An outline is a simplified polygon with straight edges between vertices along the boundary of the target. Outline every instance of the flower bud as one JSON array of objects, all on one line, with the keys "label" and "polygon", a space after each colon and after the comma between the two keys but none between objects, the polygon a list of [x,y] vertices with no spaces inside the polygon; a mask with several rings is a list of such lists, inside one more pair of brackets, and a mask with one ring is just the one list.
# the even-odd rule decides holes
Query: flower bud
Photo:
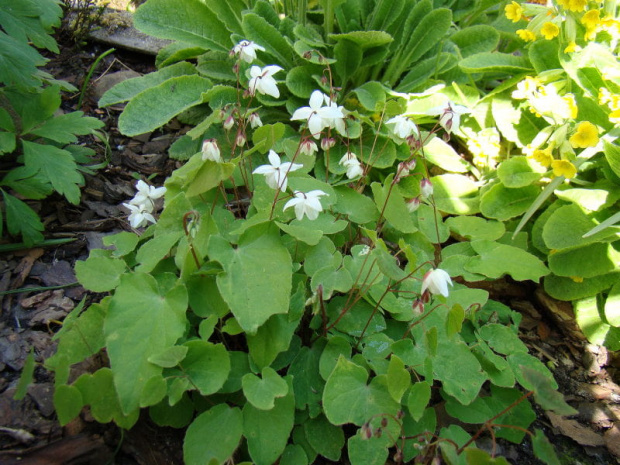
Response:
[{"label": "flower bud", "polygon": [[234,125],[235,121],[232,115],[227,117],[223,124],[224,129],[227,130],[231,130]]},{"label": "flower bud", "polygon": [[321,140],[321,147],[323,151],[327,151],[328,150],[335,145],[335,139],[330,137],[326,137]]},{"label": "flower bud", "polygon": [[426,199],[427,198],[433,194],[433,186],[432,184],[428,178],[423,178],[420,183],[420,188],[421,196]]},{"label": "flower bud", "polygon": [[318,151],[318,147],[315,142],[310,139],[306,139],[300,143],[300,153],[304,155],[312,156],[313,155]]},{"label": "flower bud", "polygon": [[398,463],[402,462],[403,458],[403,454],[401,450],[399,449],[394,453],[393,460],[394,462]]},{"label": "flower bud", "polygon": [[387,427],[388,423],[388,422],[387,418],[383,417],[381,421],[381,425],[383,428]]},{"label": "flower bud", "polygon": [[407,210],[411,213],[415,212],[419,207],[421,203],[420,198],[416,197],[406,202]]},{"label": "flower bud", "polygon": [[236,137],[236,141],[235,142],[237,146],[242,146],[246,144],[247,139],[244,133],[240,131],[237,135]]},{"label": "flower bud", "polygon": [[373,433],[371,428],[369,424],[368,423],[364,423],[361,428],[361,438],[364,440],[368,440],[372,437]]},{"label": "flower bud", "polygon": [[219,163],[222,161],[219,148],[215,139],[204,139],[202,146],[202,159],[203,161],[207,160],[211,160]]},{"label": "flower bud", "polygon": [[253,129],[263,126],[263,124],[258,113],[254,112],[250,114],[249,119],[250,127]]}]

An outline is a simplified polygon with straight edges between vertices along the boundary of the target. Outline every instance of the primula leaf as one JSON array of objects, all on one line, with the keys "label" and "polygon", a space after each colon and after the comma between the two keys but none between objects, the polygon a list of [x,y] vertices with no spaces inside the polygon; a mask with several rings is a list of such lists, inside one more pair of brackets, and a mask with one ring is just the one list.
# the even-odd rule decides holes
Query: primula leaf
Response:
[{"label": "primula leaf", "polygon": [[84,181],[82,175],[78,172],[75,160],[69,152],[50,145],[43,145],[36,143],[26,141],[22,141],[24,152],[24,162],[26,166],[41,173],[52,185],[57,192],[65,196],[70,203],[75,204],[79,203],[80,197],[80,191],[79,187]]},{"label": "primula leaf", "polygon": [[541,260],[535,256],[517,247],[486,240],[472,241],[472,246],[479,255],[470,259],[466,265],[466,269],[471,272],[481,274],[494,279],[498,278],[504,274],[508,274],[517,280],[530,280],[538,282],[540,278],[549,274],[550,272]]},{"label": "primula leaf", "polygon": [[127,105],[119,118],[118,126],[122,133],[129,136],[133,136],[152,131],[162,126],[182,112],[202,102],[202,94],[211,87],[211,81],[196,75],[184,75],[171,78],[156,86],[150,87],[136,95]]},{"label": "primula leaf", "polygon": [[[256,465],[270,465],[275,462],[285,449],[294,423],[295,407],[295,401],[292,388],[288,394],[275,400],[275,406],[269,410],[259,410],[250,403],[246,403],[243,409],[243,433],[247,440],[250,456]],[[287,383],[291,382],[290,377],[286,377]]]},{"label": "primula leaf", "polygon": [[183,457],[185,465],[200,465],[209,464],[214,459],[219,463],[225,463],[233,454],[241,440],[243,429],[243,422],[241,410],[236,407],[232,408],[223,402],[197,416],[186,431],[183,446]]},{"label": "primula leaf", "polygon": [[459,67],[466,73],[495,73],[518,74],[526,72],[531,72],[532,68],[531,64],[527,58],[522,56],[516,56],[508,53],[490,52],[482,52],[470,56],[464,59],[459,63]]},{"label": "primula leaf", "polygon": [[499,42],[500,35],[494,27],[487,25],[476,25],[464,28],[456,32],[450,36],[450,40],[458,46],[460,53],[463,58],[473,55],[477,53],[490,52],[496,48]]},{"label": "primula leaf", "polygon": [[146,382],[154,376],[161,375],[162,368],[150,363],[148,359],[174,344],[184,333],[186,324],[185,314],[187,307],[187,292],[184,286],[177,284],[173,288],[162,294],[158,284],[153,276],[142,273],[124,274],[120,284],[111,300],[104,328],[108,353],[122,410],[126,414],[130,413],[138,407]]},{"label": "primula leaf", "polygon": [[247,39],[263,46],[268,54],[275,58],[275,64],[279,65],[287,69],[293,68],[293,57],[296,55],[291,45],[279,31],[262,17],[254,13],[248,13],[243,16],[242,25],[243,30]]},{"label": "primula leaf", "polygon": [[181,0],[171,3],[166,0],[151,0],[146,4],[142,5],[136,12],[133,18],[135,27],[147,34],[166,39],[176,40],[203,48],[227,52],[231,48],[230,34],[225,25],[211,10],[206,3],[199,0]]},{"label": "primula leaf", "polygon": [[224,272],[216,276],[219,290],[244,331],[253,334],[272,315],[288,312],[292,281],[292,260],[287,250],[281,242],[277,227],[271,224],[260,224],[245,231],[239,239],[237,248],[233,249],[229,243],[219,236],[212,237],[209,243],[209,256],[223,266]]}]

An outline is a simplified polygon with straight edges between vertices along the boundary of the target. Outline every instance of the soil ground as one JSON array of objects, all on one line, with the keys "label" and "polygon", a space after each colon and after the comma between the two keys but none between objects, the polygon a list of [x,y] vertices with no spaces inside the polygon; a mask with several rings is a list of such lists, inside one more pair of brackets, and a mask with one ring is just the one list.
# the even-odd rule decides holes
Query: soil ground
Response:
[{"label": "soil ground", "polygon": [[[57,422],[53,407],[53,378],[40,364],[54,352],[53,336],[64,318],[83,298],[89,303],[102,297],[87,293],[76,281],[73,269],[74,261],[85,259],[93,248],[101,247],[103,236],[123,230],[131,230],[120,204],[134,196],[135,179],[146,179],[159,186],[178,163],[167,158],[167,148],[185,128],[175,120],[155,133],[129,138],[119,133],[116,124],[122,107],[99,109],[96,102],[102,91],[129,71],[141,74],[154,70],[153,57],[119,50],[105,57],[98,65],[88,86],[81,110],[105,122],[106,144],[91,138],[82,141],[97,151],[100,162],[107,161],[106,167],[87,177],[80,206],[72,206],[58,196],[34,204],[46,226],[46,237],[71,241],[59,246],[14,251],[0,255],[0,464],[48,465],[110,464],[127,465],[181,464],[183,431],[155,426],[145,414],[133,429],[123,433],[112,424],[102,425],[95,422],[86,410],[74,421],[62,429]],[[580,412],[574,418],[562,418],[540,411],[534,427],[543,429],[554,445],[563,464],[612,464],[620,461],[620,436],[620,358],[600,347],[589,345],[574,322],[570,305],[552,300],[534,285],[504,281],[478,284],[488,289],[492,296],[522,313],[521,337],[533,353],[551,368],[567,401]],[[65,43],[60,56],[52,58],[46,69],[57,78],[66,80],[80,89],[95,58],[108,48],[94,43],[80,48]],[[527,441],[521,446],[499,441],[495,451],[516,465],[538,464]],[[32,347],[39,366],[26,397],[19,402],[13,399],[20,372]],[[65,111],[77,110],[78,95],[66,95],[62,106]],[[482,440],[478,446],[492,448],[490,441]]]}]

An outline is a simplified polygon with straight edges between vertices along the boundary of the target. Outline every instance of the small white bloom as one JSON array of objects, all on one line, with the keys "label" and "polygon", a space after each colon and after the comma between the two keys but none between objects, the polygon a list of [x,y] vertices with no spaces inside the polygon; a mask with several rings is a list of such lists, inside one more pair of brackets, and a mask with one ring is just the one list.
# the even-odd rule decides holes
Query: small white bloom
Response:
[{"label": "small white bloom", "polygon": [[137,228],[145,226],[150,222],[152,223],[156,223],[156,219],[152,216],[151,211],[145,204],[136,205],[129,203],[123,203],[122,205],[129,209],[130,213],[128,219],[130,223],[133,228]]},{"label": "small white bloom", "polygon": [[234,125],[235,121],[232,115],[227,117],[223,124],[223,128],[226,130],[231,130]]},{"label": "small white bloom", "polygon": [[221,164],[222,160],[217,142],[215,139],[204,139],[202,146],[202,159],[203,161],[207,160],[211,160]]},{"label": "small white bloom", "polygon": [[279,98],[280,94],[275,79],[271,76],[284,69],[276,65],[269,65],[262,68],[253,65],[250,69],[250,74],[251,78],[248,84],[248,89],[251,95],[255,95],[256,91],[262,94],[269,95],[275,98]]},{"label": "small white bloom", "polygon": [[391,132],[399,142],[405,141],[408,137],[413,136],[419,137],[419,132],[417,127],[415,123],[410,119],[402,115],[399,115],[392,118],[385,123],[390,126]]},{"label": "small white bloom", "polygon": [[336,142],[334,138],[332,137],[326,137],[321,140],[321,147],[323,151],[327,151],[334,146]]},{"label": "small white bloom", "polygon": [[343,106],[338,106],[336,102],[332,100],[329,96],[325,95],[325,103],[327,107],[331,109],[333,114],[326,118],[326,122],[328,127],[336,129],[341,135],[346,136],[346,125],[344,119],[346,117],[347,113]]},{"label": "small white bloom", "polygon": [[471,111],[465,106],[455,104],[449,101],[447,103],[441,106],[431,109],[426,113],[429,115],[436,116],[440,116],[439,120],[439,124],[445,129],[447,133],[458,132],[460,127],[460,121],[462,115],[471,113]]},{"label": "small white bloom", "polygon": [[406,202],[407,210],[411,213],[415,212],[419,207],[421,203],[419,196],[414,198]]},{"label": "small white bloom", "polygon": [[314,190],[307,193],[296,191],[294,193],[294,197],[285,204],[283,210],[294,207],[297,220],[302,220],[305,214],[310,220],[315,220],[323,209],[319,199],[323,196],[328,194],[320,190]]},{"label": "small white bloom", "polygon": [[334,127],[336,120],[341,120],[343,125],[344,115],[342,111],[342,107],[332,106],[322,106],[327,101],[331,101],[331,99],[319,90],[315,90],[312,94],[310,98],[308,107],[302,107],[296,110],[292,115],[291,120],[303,120],[307,122],[309,130],[313,137],[318,139],[322,130],[327,127]]},{"label": "small white bloom", "polygon": [[158,199],[164,195],[167,189],[164,187],[157,188],[149,185],[142,180],[138,180],[136,184],[137,193],[134,197],[129,203],[133,205],[145,205],[145,207],[151,211],[154,205],[154,200]]},{"label": "small white bloom", "polygon": [[256,59],[256,50],[265,51],[265,48],[251,41],[243,40],[233,47],[232,51],[234,55],[239,55],[241,60],[251,63]]},{"label": "small white bloom", "polygon": [[300,145],[300,153],[306,155],[311,156],[313,155],[318,151],[318,147],[316,143],[310,139],[305,139],[307,140],[302,141]]},{"label": "small white bloom", "polygon": [[252,129],[263,126],[263,124],[258,114],[254,112],[249,117],[249,122]]},{"label": "small white bloom", "polygon": [[287,176],[289,172],[297,170],[303,167],[303,165],[289,162],[281,163],[280,158],[276,152],[270,149],[268,156],[270,164],[268,165],[262,165],[256,168],[253,172],[253,174],[263,174],[269,187],[283,191],[286,190],[288,181]]},{"label": "small white bloom", "polygon": [[244,133],[240,132],[239,132],[236,137],[235,144],[238,146],[242,146],[246,144],[247,139]]},{"label": "small white bloom", "polygon": [[421,293],[424,294],[428,290],[432,294],[440,294],[447,298],[449,295],[448,285],[453,286],[450,276],[446,271],[439,269],[433,269],[427,272],[423,277]]},{"label": "small white bloom", "polygon": [[420,192],[422,197],[426,199],[427,198],[433,194],[433,186],[430,180],[426,178],[425,178],[421,180],[420,185]]},{"label": "small white bloom", "polygon": [[349,151],[340,159],[339,164],[342,166],[346,167],[346,174],[348,179],[356,178],[363,175],[363,168],[361,164],[354,153]]}]

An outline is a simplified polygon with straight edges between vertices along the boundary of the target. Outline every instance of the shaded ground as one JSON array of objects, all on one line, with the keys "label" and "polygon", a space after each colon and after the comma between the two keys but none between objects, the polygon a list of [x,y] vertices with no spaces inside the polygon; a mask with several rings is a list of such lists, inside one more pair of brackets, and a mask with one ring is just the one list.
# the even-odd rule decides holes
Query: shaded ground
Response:
[{"label": "shaded ground", "polygon": [[[29,350],[33,347],[37,363],[41,363],[55,351],[52,337],[64,317],[84,298],[92,302],[101,296],[90,295],[76,283],[73,266],[76,260],[85,259],[92,248],[100,247],[103,235],[131,229],[119,204],[133,196],[135,180],[148,178],[159,186],[177,164],[166,156],[167,147],[184,128],[174,121],[161,131],[132,138],[123,137],[116,128],[116,119],[122,108],[98,109],[96,102],[102,91],[117,80],[153,70],[152,57],[117,51],[102,60],[93,76],[82,110],[104,121],[111,151],[102,143],[89,138],[83,142],[97,150],[101,160],[108,160],[108,166],[87,178],[80,206],[71,206],[58,196],[33,204],[45,221],[47,238],[67,238],[73,241],[57,247],[15,251],[0,256],[0,405],[0,463],[36,465],[87,464],[181,464],[183,431],[157,427],[144,415],[135,427],[124,435],[113,425],[99,425],[84,411],[75,421],[63,428],[57,423],[52,403],[53,379],[40,365],[35,372],[35,380],[23,401],[12,400],[19,375]],[[562,392],[579,413],[575,418],[561,418],[539,411],[535,427],[542,428],[556,447],[563,464],[615,464],[620,454],[620,390],[618,386],[620,359],[602,348],[588,345],[574,322],[570,305],[552,300],[538,289],[528,284],[499,281],[479,284],[491,292],[492,297],[523,313],[521,336],[531,351],[553,370]],[[85,75],[97,56],[108,48],[92,44],[80,51],[68,47],[47,67],[55,76],[81,88]],[[514,464],[536,464],[528,443],[518,446],[503,442],[497,445],[497,453],[505,456]],[[74,111],[79,97],[75,94],[64,101],[65,111]],[[479,446],[491,448],[490,441],[482,441]]]}]

